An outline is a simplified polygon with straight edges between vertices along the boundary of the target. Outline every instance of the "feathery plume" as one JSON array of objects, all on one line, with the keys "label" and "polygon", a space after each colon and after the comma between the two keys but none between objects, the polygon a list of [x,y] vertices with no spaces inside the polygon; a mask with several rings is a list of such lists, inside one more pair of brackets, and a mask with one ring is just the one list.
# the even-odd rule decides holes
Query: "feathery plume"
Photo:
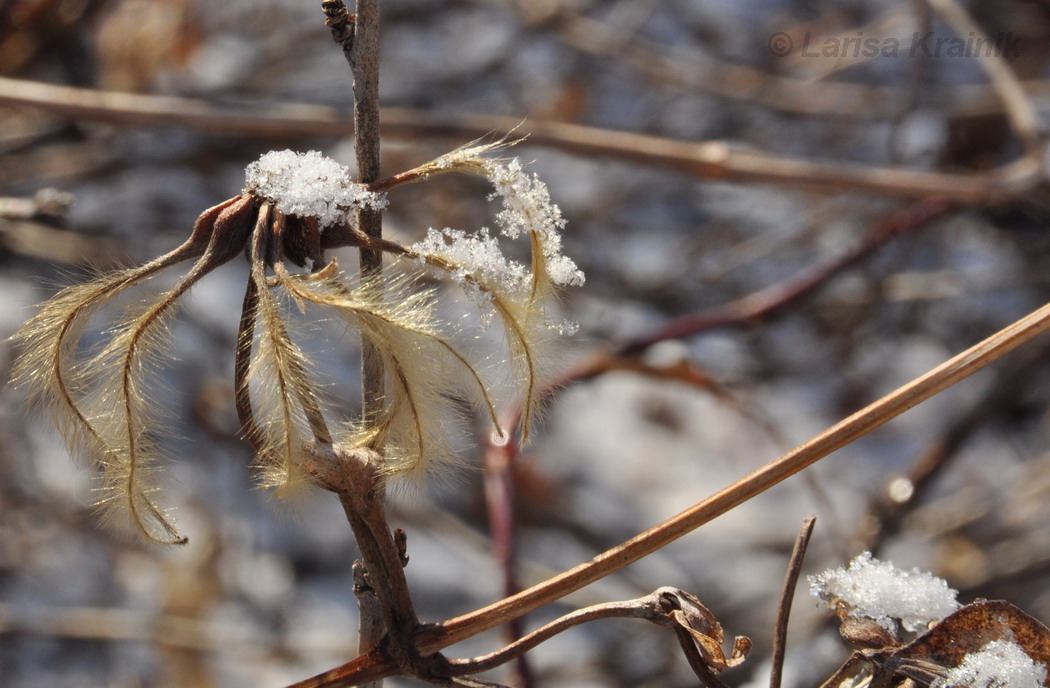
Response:
[{"label": "feathery plume", "polygon": [[276,300],[270,289],[265,272],[266,258],[274,235],[270,233],[269,223],[274,209],[266,202],[260,209],[251,242],[251,279],[256,296],[255,315],[260,325],[245,384],[256,389],[260,403],[256,409],[263,423],[256,425],[259,444],[257,462],[262,471],[262,485],[277,488],[282,497],[303,483],[303,477],[297,463],[310,427],[318,440],[332,443],[305,371],[307,363],[299,347],[291,340]]},{"label": "feathery plume", "polygon": [[469,296],[481,305],[483,322],[487,324],[495,314],[502,324],[522,393],[522,442],[527,441],[539,404],[541,362],[552,339],[549,328],[568,335],[575,331],[575,324],[554,319],[550,314],[557,287],[582,285],[584,276],[571,259],[561,253],[561,230],[565,224],[561,211],[551,200],[546,185],[535,175],[527,174],[519,161],[480,157],[495,147],[485,145],[458,149],[421,168],[439,171],[458,170],[485,176],[493,185],[494,191],[490,198],[501,198],[503,208],[496,217],[502,236],[512,239],[528,235],[532,256],[529,267],[506,258],[500,249],[497,237],[491,236],[486,227],[471,235],[456,229],[429,230],[425,238],[409,247],[408,252],[418,263],[444,272],[461,285]]},{"label": "feathery plume", "polygon": [[387,473],[399,475],[432,475],[435,468],[453,462],[442,423],[446,399],[465,389],[448,371],[459,369],[467,374],[470,383],[467,387],[499,428],[495,408],[479,372],[440,332],[430,291],[410,292],[405,284],[386,284],[386,298],[379,302],[373,297],[374,291],[367,283],[352,290],[337,278],[334,261],[326,273],[310,276],[286,276],[281,283],[293,296],[308,302],[333,309],[352,326],[375,342],[384,362],[390,391],[385,411],[369,441],[382,446],[388,463]]},{"label": "feathery plume", "polygon": [[[175,301],[207,272],[236,255],[238,244],[238,221],[252,202],[248,197],[235,197],[207,210],[198,219],[190,238],[176,250],[141,267],[116,271],[59,292],[13,338],[23,349],[14,369],[14,383],[27,389],[29,399],[50,409],[69,446],[81,448],[103,471],[99,505],[108,511],[127,510],[135,526],[148,538],[167,545],[185,542],[164,511],[150,497],[157,490],[151,478],[157,460],[153,439],[158,429],[146,403],[150,360],[157,354],[167,330],[165,322]],[[155,276],[161,270],[199,256],[192,270],[158,301],[118,323],[108,344],[87,362],[78,360],[78,345],[83,328],[93,314],[125,290]]]}]

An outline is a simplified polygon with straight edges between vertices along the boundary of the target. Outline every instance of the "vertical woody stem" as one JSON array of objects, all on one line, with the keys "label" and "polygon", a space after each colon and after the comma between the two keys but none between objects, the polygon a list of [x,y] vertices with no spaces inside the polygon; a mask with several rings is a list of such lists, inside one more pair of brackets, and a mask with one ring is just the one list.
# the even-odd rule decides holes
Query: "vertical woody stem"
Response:
[{"label": "vertical woody stem", "polygon": [[[322,7],[334,39],[342,48],[353,74],[355,145],[359,183],[368,184],[380,179],[378,84],[379,61],[378,24],[378,0],[356,0],[356,14],[350,15],[343,0],[323,0]],[[355,510],[363,496],[354,490],[366,490],[380,509],[381,532],[366,534],[384,540],[389,532],[380,508],[383,498],[380,485],[373,487],[363,478],[360,485],[346,485],[340,495],[368,565],[354,564],[355,589],[360,611],[359,653],[364,654],[380,643],[388,629],[384,621],[384,603],[390,604],[391,600],[382,600],[375,587],[387,581],[376,579],[390,575],[374,556],[370,557],[369,538],[358,529],[363,515]],[[363,418],[367,424],[376,424],[381,417],[384,405],[384,369],[380,352],[372,341],[362,338],[362,390]],[[380,280],[382,272],[382,252],[363,247],[360,251],[360,272],[363,285],[372,289],[372,299],[383,299]],[[368,208],[358,211],[357,226],[370,237],[380,239],[382,234],[382,211]],[[417,623],[413,614],[405,614],[400,623],[410,625]],[[371,688],[380,687],[381,681],[366,684]],[[403,574],[396,580],[404,587]]]},{"label": "vertical woody stem", "polygon": [[[353,73],[355,144],[359,181],[365,185],[380,179],[378,87],[379,57],[378,34],[378,0],[358,0],[353,42],[347,55]],[[381,416],[384,404],[384,371],[382,359],[375,343],[363,336],[362,341],[362,392],[363,414],[366,423],[376,423]],[[380,641],[386,629],[373,590],[355,584],[361,615],[358,652],[365,653]],[[360,272],[363,284],[373,284],[376,290],[372,298],[383,299],[379,280],[382,272],[382,254],[379,250],[362,248],[360,252]],[[382,214],[379,209],[361,209],[358,214],[358,226],[366,235],[379,239],[382,234]],[[378,688],[382,682],[377,680],[368,686]],[[377,571],[371,571],[372,575],[382,575]]]},{"label": "vertical woody stem", "polygon": [[[354,81],[355,148],[360,183],[367,184],[380,179],[379,151],[380,147],[378,88],[379,58],[378,27],[378,0],[358,0],[353,43],[349,55]],[[364,415],[368,422],[374,422],[381,413],[384,401],[384,374],[381,356],[371,341],[363,342],[362,359],[362,376]],[[374,249],[360,249],[360,268],[363,281],[375,281],[382,274],[382,253]],[[360,229],[370,237],[381,238],[382,228],[382,214],[380,210],[361,209],[358,219]],[[376,298],[383,298],[377,292]]]}]

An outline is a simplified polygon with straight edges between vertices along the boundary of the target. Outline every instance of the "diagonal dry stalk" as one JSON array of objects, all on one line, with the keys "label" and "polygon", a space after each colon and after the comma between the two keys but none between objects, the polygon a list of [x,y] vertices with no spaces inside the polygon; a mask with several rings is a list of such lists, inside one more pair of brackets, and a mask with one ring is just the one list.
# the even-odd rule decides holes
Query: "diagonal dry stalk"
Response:
[{"label": "diagonal dry stalk", "polygon": [[659,549],[757,495],[875,429],[919,403],[930,398],[984,367],[1050,328],[1050,302],[1044,306],[861,410],[710,497],[647,531],[562,574],[487,607],[437,625],[423,634],[421,650],[435,650],[486,630],[573,592]]},{"label": "diagonal dry stalk", "polygon": [[[1049,303],[1040,308],[836,424],[825,431],[679,514],[582,564],[519,593],[467,614],[419,629],[413,639],[415,655],[426,660],[443,648],[512,620],[572,593],[641,559],[756,496],[877,428],[916,405],[932,397],[1050,329],[1050,307]],[[337,688],[394,675],[402,670],[382,648],[378,647],[346,664],[308,680],[295,684],[294,688]]]}]

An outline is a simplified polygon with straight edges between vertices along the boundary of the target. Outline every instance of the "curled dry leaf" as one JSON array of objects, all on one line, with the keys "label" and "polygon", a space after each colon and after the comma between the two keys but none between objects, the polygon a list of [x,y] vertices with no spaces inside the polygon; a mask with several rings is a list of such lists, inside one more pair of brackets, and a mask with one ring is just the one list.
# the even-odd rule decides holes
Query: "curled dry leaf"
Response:
[{"label": "curled dry leaf", "polygon": [[711,611],[693,595],[677,588],[665,587],[656,591],[667,608],[671,623],[686,630],[694,640],[704,660],[712,669],[719,671],[741,664],[746,658],[752,644],[750,639],[744,635],[735,637],[731,654],[727,659],[722,648],[725,636],[721,625]]}]

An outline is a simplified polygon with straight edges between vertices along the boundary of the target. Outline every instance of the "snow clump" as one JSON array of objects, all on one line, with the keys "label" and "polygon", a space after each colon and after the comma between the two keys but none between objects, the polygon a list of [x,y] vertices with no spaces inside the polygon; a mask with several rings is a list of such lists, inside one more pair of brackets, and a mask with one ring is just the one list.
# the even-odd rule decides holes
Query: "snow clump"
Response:
[{"label": "snow clump", "polygon": [[932,684],[932,688],[950,688],[954,686],[965,686],[969,688],[1041,688],[1046,680],[1047,670],[1045,665],[1034,660],[1014,640],[995,640],[987,644],[980,650],[966,655],[958,666],[953,668]]},{"label": "snow clump", "polygon": [[811,593],[819,597],[836,610],[844,609],[849,617],[873,620],[888,631],[895,632],[897,621],[909,632],[925,630],[931,622],[937,621],[958,609],[957,592],[949,587],[944,580],[917,569],[903,571],[892,564],[875,559],[870,552],[865,552],[852,560],[847,568],[837,568],[809,578]]},{"label": "snow clump", "polygon": [[276,208],[287,215],[315,218],[321,228],[349,222],[352,214],[361,208],[380,210],[386,206],[385,196],[368,190],[366,186],[352,181],[349,169],[316,151],[301,153],[289,150],[268,152],[246,167],[246,192],[273,202]]}]

